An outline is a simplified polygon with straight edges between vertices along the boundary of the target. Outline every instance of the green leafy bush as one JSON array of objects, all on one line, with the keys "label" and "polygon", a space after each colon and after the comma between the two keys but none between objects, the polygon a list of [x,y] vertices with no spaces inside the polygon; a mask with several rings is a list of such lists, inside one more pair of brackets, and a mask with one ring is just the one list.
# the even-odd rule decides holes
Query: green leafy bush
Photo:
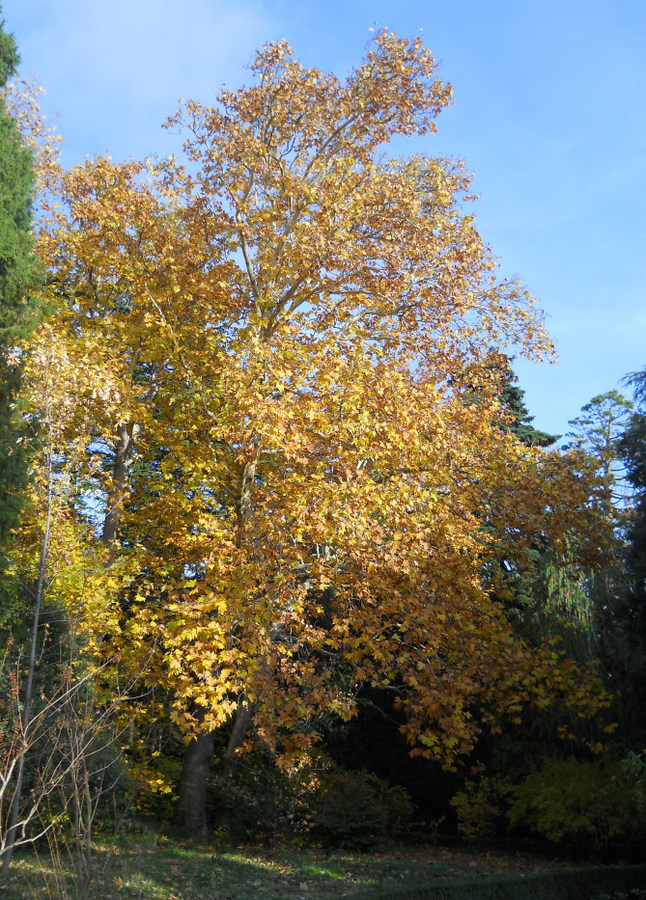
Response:
[{"label": "green leafy bush", "polygon": [[302,789],[299,779],[290,777],[277,767],[272,759],[259,752],[248,754],[236,769],[234,778],[213,777],[210,804],[220,812],[220,827],[224,826],[232,837],[240,839],[260,839],[266,842],[294,830],[294,809],[298,802]]},{"label": "green leafy bush", "polygon": [[552,842],[578,852],[600,852],[612,849],[636,847],[646,839],[646,787],[644,760],[633,753],[630,758],[619,762],[608,758],[593,761],[563,760],[550,760],[539,770],[532,772],[514,791],[515,799],[508,813],[511,825],[523,825]]},{"label": "green leafy bush", "polygon": [[479,781],[467,781],[464,786],[464,790],[456,794],[451,800],[451,804],[456,810],[459,823],[468,839],[484,839],[497,836],[505,827],[507,809],[512,788],[507,781],[497,778],[482,777]]},{"label": "green leafy bush", "polygon": [[373,774],[340,770],[332,770],[324,774],[309,804],[312,830],[326,840],[342,846],[353,847],[368,846],[384,834],[392,835],[402,831],[412,818],[413,806],[408,793],[401,786],[390,786]]}]

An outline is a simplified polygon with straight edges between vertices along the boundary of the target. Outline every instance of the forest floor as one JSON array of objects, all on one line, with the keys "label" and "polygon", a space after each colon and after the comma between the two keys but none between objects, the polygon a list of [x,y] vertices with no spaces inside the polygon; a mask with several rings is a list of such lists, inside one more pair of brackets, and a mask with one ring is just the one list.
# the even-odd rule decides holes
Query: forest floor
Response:
[{"label": "forest floor", "polygon": [[[300,900],[359,897],[375,888],[396,894],[396,888],[426,886],[439,879],[463,880],[515,874],[524,877],[537,873],[572,866],[571,862],[516,852],[482,851],[467,848],[419,847],[397,847],[364,853],[318,848],[290,846],[263,850],[246,845],[199,844],[145,836],[132,836],[111,848],[98,846],[94,854],[92,884],[87,896],[104,900],[262,900]],[[71,898],[77,896],[71,873],[72,863],[61,856],[24,852],[15,856],[7,880],[0,888],[1,900],[22,900],[26,898]]]}]

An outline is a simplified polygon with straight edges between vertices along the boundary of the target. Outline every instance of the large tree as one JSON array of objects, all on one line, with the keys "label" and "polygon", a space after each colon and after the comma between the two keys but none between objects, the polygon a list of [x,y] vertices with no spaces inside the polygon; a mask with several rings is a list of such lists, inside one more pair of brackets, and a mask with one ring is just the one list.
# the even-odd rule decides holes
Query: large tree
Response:
[{"label": "large tree", "polygon": [[[25,145],[15,121],[7,110],[2,93],[0,93],[0,549],[5,547],[10,531],[16,524],[26,477],[26,462],[22,444],[18,439],[21,434],[14,408],[21,377],[21,357],[20,344],[32,333],[38,314],[38,304],[33,293],[36,272],[31,217],[34,177],[31,152]],[[4,90],[9,79],[15,74],[19,59],[13,37],[5,32],[1,23],[0,28],[0,92]]]},{"label": "large tree", "polygon": [[619,446],[626,469],[628,478],[634,490],[634,498],[629,518],[627,562],[631,580],[632,611],[639,626],[642,641],[646,640],[646,536],[646,370],[628,377],[634,388],[637,407],[623,433]]},{"label": "large tree", "polygon": [[63,204],[55,226],[43,233],[40,246],[51,271],[58,309],[44,338],[49,354],[34,355],[30,378],[38,385],[45,357],[58,382],[52,414],[62,428],[56,459],[78,459],[76,511],[99,527],[121,599],[94,627],[96,649],[121,647],[120,673],[149,666],[148,706],[171,698],[172,716],[189,740],[179,806],[188,827],[203,829],[205,775],[216,729],[229,728],[224,770],[230,772],[248,729],[282,759],[292,759],[317,739],[316,718],[324,710],[351,717],[360,685],[388,688],[403,714],[402,730],[414,751],[452,763],[471,748],[483,724],[533,701],[575,706],[583,716],[597,708],[596,685],[548,646],[527,652],[492,599],[482,573],[493,549],[489,525],[520,551],[541,528],[557,546],[578,514],[595,546],[594,516],[586,511],[587,486],[564,458],[524,444],[501,425],[500,362],[503,346],[538,355],[549,347],[532,299],[521,284],[501,278],[468,213],[469,179],[460,163],[442,158],[390,159],[381,150],[396,135],[428,135],[450,96],[427,49],[383,31],[346,81],[301,67],[284,43],[267,45],[252,64],[253,85],[221,94],[216,108],[187,103],[172,122],[188,129],[186,168],[171,160],[153,166],[96,159],[62,177]]},{"label": "large tree", "polygon": [[567,436],[571,440],[571,444],[583,450],[596,460],[599,471],[605,481],[608,492],[608,505],[610,513],[610,502],[619,510],[626,502],[631,492],[626,477],[626,473],[622,460],[621,446],[624,433],[630,422],[634,403],[615,389],[594,397],[582,407],[581,414],[569,422],[572,429]]},{"label": "large tree", "polygon": [[625,566],[623,589],[612,607],[613,623],[620,636],[621,643],[613,661],[624,699],[625,729],[627,741],[632,749],[642,749],[646,738],[646,668],[644,661],[646,650],[646,369],[627,376],[626,380],[634,389],[635,407],[619,441],[618,446],[633,493],[623,519],[625,527],[625,545],[623,559]]}]

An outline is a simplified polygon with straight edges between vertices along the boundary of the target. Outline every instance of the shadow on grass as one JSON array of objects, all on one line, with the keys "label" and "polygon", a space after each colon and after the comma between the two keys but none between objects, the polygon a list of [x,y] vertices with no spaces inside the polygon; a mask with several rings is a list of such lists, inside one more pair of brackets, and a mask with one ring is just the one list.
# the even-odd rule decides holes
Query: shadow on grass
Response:
[{"label": "shadow on grass", "polygon": [[[97,847],[91,896],[100,900],[240,900],[288,900],[377,897],[407,900],[426,898],[516,897],[527,900],[531,897],[551,896],[560,882],[573,886],[581,875],[566,872],[562,864],[540,862],[520,854],[477,854],[440,848],[392,850],[367,854],[287,846],[271,851],[245,846],[210,845],[133,837],[121,839],[117,847]],[[76,898],[73,879],[61,863],[32,853],[19,856],[0,895],[7,900]],[[582,868],[581,872],[591,874],[592,867]],[[580,894],[587,900],[595,894]],[[568,899],[576,894],[561,894]],[[646,866],[642,874],[646,884]]]}]

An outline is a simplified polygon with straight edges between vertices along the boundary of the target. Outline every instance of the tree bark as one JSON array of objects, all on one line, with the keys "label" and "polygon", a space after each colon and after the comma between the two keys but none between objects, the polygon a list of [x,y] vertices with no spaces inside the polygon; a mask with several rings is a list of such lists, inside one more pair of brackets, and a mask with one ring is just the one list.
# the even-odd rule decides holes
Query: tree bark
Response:
[{"label": "tree bark", "polygon": [[115,454],[113,473],[107,504],[107,509],[102,529],[101,540],[107,547],[114,544],[121,516],[123,499],[125,492],[128,472],[134,457],[136,439],[142,429],[136,422],[129,426],[123,423],[118,426],[118,439]]},{"label": "tree bark", "polygon": [[206,791],[209,765],[214,749],[214,731],[197,735],[187,747],[184,759],[182,773],[178,789],[179,796],[175,812],[175,822],[183,827],[190,833],[205,835],[207,831],[206,814]]},{"label": "tree bark", "polygon": [[[206,793],[210,762],[214,749],[215,731],[197,735],[187,747],[184,758],[182,772],[178,788],[178,800],[174,816],[175,823],[190,833],[202,835],[207,834],[206,805]],[[251,706],[245,701],[240,701],[234,721],[231,735],[223,758],[221,774],[226,779],[232,778],[238,761],[237,750],[242,746],[251,716]],[[229,824],[230,812],[226,805],[221,804],[215,809],[214,816],[215,827],[220,827]]]},{"label": "tree bark", "polygon": [[[232,730],[223,759],[222,768],[222,776],[227,780],[232,778],[239,760],[237,750],[242,746],[251,716],[251,706],[244,700],[239,702],[237,711]],[[230,823],[231,811],[227,804],[221,803],[215,809],[214,819],[216,827],[225,827]]]}]

